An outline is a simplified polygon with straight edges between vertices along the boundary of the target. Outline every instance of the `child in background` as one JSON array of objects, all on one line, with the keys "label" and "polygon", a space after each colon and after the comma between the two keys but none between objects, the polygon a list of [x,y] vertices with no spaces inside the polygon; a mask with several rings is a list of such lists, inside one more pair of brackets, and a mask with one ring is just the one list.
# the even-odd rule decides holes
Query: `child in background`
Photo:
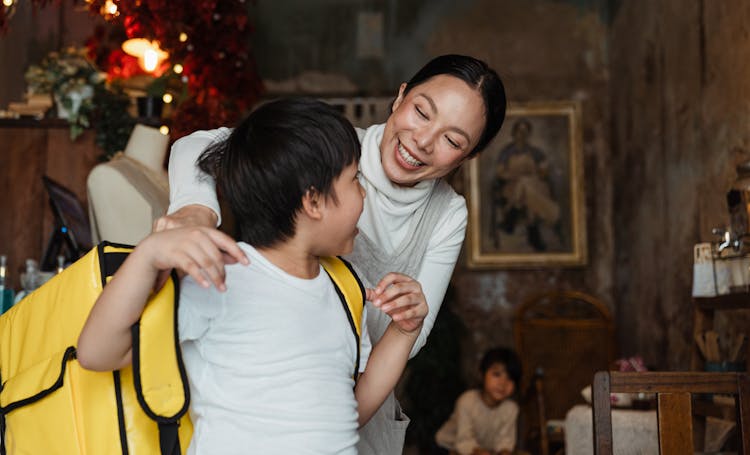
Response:
[{"label": "child in background", "polygon": [[151,290],[165,270],[176,268],[190,274],[181,282],[178,318],[178,331],[191,393],[191,415],[194,431],[188,454],[356,454],[357,429],[371,417],[398,381],[428,310],[418,282],[399,274],[388,274],[376,289],[366,289],[367,299],[393,318],[383,337],[368,356],[365,331],[359,371],[367,367],[356,382],[357,342],[337,292],[319,262],[319,257],[351,253],[365,194],[358,180],[359,141],[353,127],[331,107],[319,101],[299,99],[272,101],[258,108],[225,139],[202,154],[199,165],[214,177],[234,212],[238,243],[215,229],[199,227],[168,230],[151,234],[136,247],[100,295],[79,338],[77,356],[82,367],[98,370],[115,370],[131,363],[131,326],[139,317]]},{"label": "child in background", "polygon": [[482,375],[482,388],[467,390],[458,399],[451,417],[442,426],[436,434],[435,440],[439,446],[461,455],[510,455],[515,448],[517,429],[518,405],[510,398],[514,393],[521,376],[521,365],[517,355],[512,350],[504,348],[496,348],[486,352],[480,363],[480,371]]}]

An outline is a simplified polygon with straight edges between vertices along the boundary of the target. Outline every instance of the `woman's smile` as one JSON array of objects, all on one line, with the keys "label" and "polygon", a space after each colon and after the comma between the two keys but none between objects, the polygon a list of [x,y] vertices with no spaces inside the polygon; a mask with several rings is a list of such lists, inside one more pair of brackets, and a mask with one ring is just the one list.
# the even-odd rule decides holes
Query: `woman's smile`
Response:
[{"label": "woman's smile", "polygon": [[416,169],[426,164],[419,160],[410,153],[403,145],[399,140],[397,147],[397,156],[401,158],[402,162],[407,167]]}]

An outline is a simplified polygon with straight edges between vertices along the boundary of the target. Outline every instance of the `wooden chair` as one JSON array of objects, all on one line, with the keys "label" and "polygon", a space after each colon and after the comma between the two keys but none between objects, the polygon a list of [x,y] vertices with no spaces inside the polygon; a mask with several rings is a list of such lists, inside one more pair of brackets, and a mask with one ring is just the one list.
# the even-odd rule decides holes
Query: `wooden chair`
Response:
[{"label": "wooden chair", "polygon": [[665,372],[625,373],[610,371],[600,371],[594,376],[593,394],[594,454],[599,455],[613,455],[611,409],[610,392],[631,393],[655,393],[658,401],[657,409],[659,450],[661,455],[682,455],[694,453],[693,434],[693,405],[692,394],[700,394],[715,393],[736,395],[736,401],[740,446],[740,453],[750,454],[750,376],[743,373]]},{"label": "wooden chair", "polygon": [[549,455],[551,444],[561,446],[563,442],[562,425],[557,425],[558,431],[548,432],[549,420],[563,421],[568,410],[576,404],[585,402],[580,394],[581,390],[590,384],[595,371],[608,369],[615,358],[614,324],[610,311],[601,301],[585,293],[574,291],[554,291],[536,295],[528,299],[515,311],[514,328],[515,345],[523,366],[523,376],[520,384],[522,415],[520,443],[529,448],[538,443],[540,454]]}]

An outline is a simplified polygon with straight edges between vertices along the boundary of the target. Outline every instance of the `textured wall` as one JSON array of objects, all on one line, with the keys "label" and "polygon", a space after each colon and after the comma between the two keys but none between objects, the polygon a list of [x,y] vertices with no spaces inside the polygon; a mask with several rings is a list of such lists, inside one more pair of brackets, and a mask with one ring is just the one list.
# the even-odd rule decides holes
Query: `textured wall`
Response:
[{"label": "textured wall", "polygon": [[96,20],[86,12],[68,5],[62,8],[55,4],[40,8],[34,8],[28,1],[21,1],[9,23],[9,29],[6,35],[0,35],[0,109],[5,109],[9,102],[22,101],[26,86],[23,76],[29,65],[37,63],[50,51],[64,46],[81,45],[88,36],[92,34]]},{"label": "textured wall", "polygon": [[426,50],[431,55],[453,52],[468,53],[484,59],[502,75],[510,101],[581,100],[583,108],[583,145],[589,258],[586,267],[525,270],[472,271],[460,264],[454,276],[456,298],[452,305],[469,330],[464,339],[464,371],[472,375],[482,351],[493,345],[513,345],[512,318],[514,309],[530,295],[541,291],[561,288],[581,290],[600,297],[614,311],[613,281],[614,239],[612,224],[612,191],[610,150],[608,146],[609,110],[608,98],[607,25],[597,8],[583,8],[575,2],[561,2],[510,0],[480,0],[437,24],[426,44]]},{"label": "textured wall", "polygon": [[748,135],[750,80],[750,3],[742,0],[636,0],[622,3],[612,27],[611,42],[611,85],[615,239],[617,247],[615,271],[622,345],[630,350],[643,353],[650,364],[672,368],[687,368],[689,364],[692,324],[691,316],[692,244],[711,239],[711,227],[728,223],[725,195],[735,177],[735,164],[748,159]]}]

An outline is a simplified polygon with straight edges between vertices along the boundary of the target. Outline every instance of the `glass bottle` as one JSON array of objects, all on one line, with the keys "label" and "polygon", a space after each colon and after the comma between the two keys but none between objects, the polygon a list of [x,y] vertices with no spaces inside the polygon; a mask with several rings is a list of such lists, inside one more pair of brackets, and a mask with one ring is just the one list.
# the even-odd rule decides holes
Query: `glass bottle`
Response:
[{"label": "glass bottle", "polygon": [[0,315],[9,309],[14,304],[14,292],[8,280],[7,271],[7,255],[0,255]]},{"label": "glass bottle", "polygon": [[56,273],[58,274],[62,272],[64,270],[65,266],[65,256],[61,255],[57,255],[57,264]]},{"label": "glass bottle", "polygon": [[33,259],[27,259],[25,263],[25,272],[21,274],[21,285],[23,289],[16,295],[15,302],[17,303],[34,290],[41,284],[41,277],[37,261]]}]

